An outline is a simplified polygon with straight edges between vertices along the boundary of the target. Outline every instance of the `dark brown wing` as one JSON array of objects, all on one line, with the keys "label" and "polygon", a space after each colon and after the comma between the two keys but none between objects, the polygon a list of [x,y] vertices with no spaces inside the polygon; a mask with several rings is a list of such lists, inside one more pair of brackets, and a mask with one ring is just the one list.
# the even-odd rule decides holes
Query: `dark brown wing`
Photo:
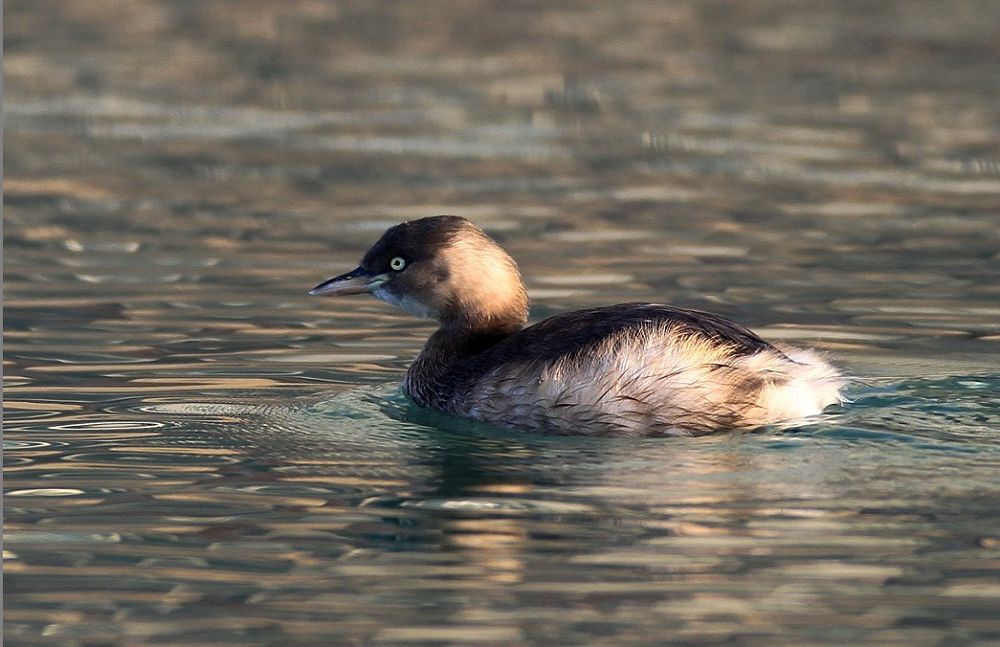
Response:
[{"label": "dark brown wing", "polygon": [[748,329],[717,315],[659,304],[627,303],[611,306],[586,309],[554,316],[506,338],[475,356],[469,361],[467,377],[472,379],[506,362],[532,361],[544,363],[588,353],[609,338],[616,337],[627,339],[630,332],[664,325],[675,326],[680,332],[704,338],[729,347],[734,355],[749,355],[774,347]]}]

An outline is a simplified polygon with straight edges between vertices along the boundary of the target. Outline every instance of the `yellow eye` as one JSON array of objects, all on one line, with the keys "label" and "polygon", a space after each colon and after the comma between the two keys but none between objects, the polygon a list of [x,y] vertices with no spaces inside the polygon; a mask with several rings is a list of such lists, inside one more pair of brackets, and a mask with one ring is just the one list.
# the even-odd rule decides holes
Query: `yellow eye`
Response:
[{"label": "yellow eye", "polygon": [[406,265],[406,260],[398,256],[391,259],[390,264],[391,269],[395,271],[401,271]]}]

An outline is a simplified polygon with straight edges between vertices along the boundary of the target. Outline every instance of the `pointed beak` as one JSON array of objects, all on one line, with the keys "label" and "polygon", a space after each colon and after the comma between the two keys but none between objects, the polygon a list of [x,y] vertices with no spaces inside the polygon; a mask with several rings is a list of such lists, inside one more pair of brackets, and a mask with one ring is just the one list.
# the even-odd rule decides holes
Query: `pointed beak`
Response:
[{"label": "pointed beak", "polygon": [[359,267],[352,271],[329,279],[311,289],[308,294],[314,296],[337,296],[359,294],[371,292],[387,281],[389,277],[385,274],[376,274]]}]

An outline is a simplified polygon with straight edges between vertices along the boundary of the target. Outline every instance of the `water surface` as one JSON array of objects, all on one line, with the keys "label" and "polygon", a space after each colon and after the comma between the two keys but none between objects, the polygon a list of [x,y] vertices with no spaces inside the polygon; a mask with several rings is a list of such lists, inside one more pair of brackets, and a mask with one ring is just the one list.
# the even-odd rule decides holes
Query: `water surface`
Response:
[{"label": "water surface", "polygon": [[[14,645],[668,644],[990,644],[1000,640],[1000,371],[1000,257],[996,2],[858,4],[746,2],[544,4],[133,2],[19,2],[6,6],[4,235],[5,641]],[[521,264],[537,319],[575,308],[633,300],[665,302],[725,313],[777,341],[817,347],[853,376],[851,402],[795,428],[687,439],[552,438],[492,429],[414,409],[395,386],[432,327],[370,299],[310,300],[307,288],[353,266],[384,226],[438,212],[469,216],[501,241]]]}]

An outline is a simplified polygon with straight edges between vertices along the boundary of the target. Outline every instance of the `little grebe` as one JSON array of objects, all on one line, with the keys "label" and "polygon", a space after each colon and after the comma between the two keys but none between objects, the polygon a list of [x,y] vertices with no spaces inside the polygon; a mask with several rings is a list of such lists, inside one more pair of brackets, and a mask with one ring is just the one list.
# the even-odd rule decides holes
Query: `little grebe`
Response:
[{"label": "little grebe", "polygon": [[440,324],[406,374],[402,387],[418,405],[506,427],[560,434],[653,436],[662,435],[696,435],[727,428],[750,427],[805,418],[838,401],[845,378],[813,352],[790,348],[776,348],[747,329],[714,314],[657,304],[632,303],[581,310],[555,316],[526,328],[528,300],[516,263],[498,244],[467,219],[441,215],[394,225],[371,247],[355,270],[327,280],[308,293],[325,296],[368,293],[419,316],[436,319]]}]

